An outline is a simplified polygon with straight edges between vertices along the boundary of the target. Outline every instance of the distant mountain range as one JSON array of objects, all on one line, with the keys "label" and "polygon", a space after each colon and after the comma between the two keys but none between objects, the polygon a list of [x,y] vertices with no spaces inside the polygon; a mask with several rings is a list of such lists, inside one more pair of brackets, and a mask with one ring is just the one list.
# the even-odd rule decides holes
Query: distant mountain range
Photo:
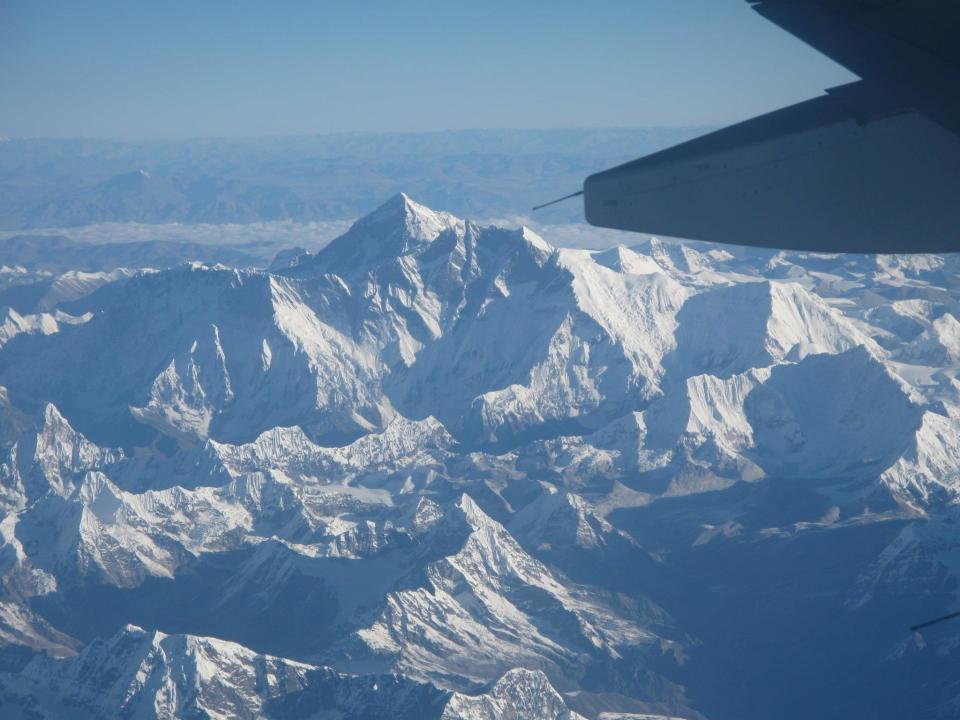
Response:
[{"label": "distant mountain range", "polygon": [[910,624],[956,609],[960,559],[956,549],[960,475],[960,256],[823,256],[652,240],[601,251],[558,249],[531,230],[479,225],[396,194],[319,252],[285,252],[268,271],[195,262],[157,270],[63,271],[28,310],[8,310],[0,334],[0,698],[4,717],[188,717],[557,719],[955,717],[959,704],[960,624],[910,633]]},{"label": "distant mountain range", "polygon": [[[134,143],[90,140],[10,140],[0,143],[0,228],[13,229],[74,226],[100,222],[187,223],[247,223],[291,219],[297,221],[355,219],[379,199],[404,189],[427,201],[467,216],[492,218],[526,213],[532,206],[578,189],[589,173],[693,136],[703,128],[643,128],[595,130],[484,130],[410,134],[351,134],[274,138],[228,139]],[[575,204],[543,211],[544,222],[580,220],[582,214]]]}]

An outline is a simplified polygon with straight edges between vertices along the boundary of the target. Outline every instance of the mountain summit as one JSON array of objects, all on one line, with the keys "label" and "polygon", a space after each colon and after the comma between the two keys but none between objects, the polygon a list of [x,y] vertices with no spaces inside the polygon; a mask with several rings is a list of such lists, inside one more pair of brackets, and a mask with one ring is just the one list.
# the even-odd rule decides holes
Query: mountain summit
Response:
[{"label": "mountain summit", "polygon": [[398,193],[372,212],[359,220],[345,233],[316,254],[298,260],[295,267],[289,274],[301,277],[322,272],[328,272],[351,278],[358,273],[372,270],[399,257],[420,252],[442,233],[448,231],[463,233],[464,222],[447,213],[434,211],[415,202],[403,193]]}]

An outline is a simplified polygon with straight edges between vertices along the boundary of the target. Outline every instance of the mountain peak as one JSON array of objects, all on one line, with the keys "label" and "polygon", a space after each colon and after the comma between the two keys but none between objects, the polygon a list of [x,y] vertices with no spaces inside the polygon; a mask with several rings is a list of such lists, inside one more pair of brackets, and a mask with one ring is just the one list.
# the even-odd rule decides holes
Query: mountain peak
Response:
[{"label": "mountain peak", "polygon": [[316,254],[285,270],[285,274],[302,277],[329,272],[345,277],[363,275],[402,256],[418,253],[428,247],[442,233],[452,230],[462,234],[465,228],[464,221],[446,212],[435,211],[413,200],[403,192],[393,196],[370,213],[356,221],[349,230]]},{"label": "mountain peak", "polygon": [[533,230],[526,226],[521,226],[519,231],[522,238],[528,245],[537,264],[542,266],[545,261],[554,253],[554,247]]},{"label": "mountain peak", "polygon": [[516,668],[504,674],[488,693],[474,696],[458,693],[452,696],[441,719],[456,718],[480,718],[495,720],[519,717],[533,717],[554,720],[584,720],[582,716],[570,709],[542,671]]},{"label": "mountain peak", "polygon": [[435,211],[413,200],[406,193],[400,192],[389,199],[368,215],[358,220],[354,227],[361,226],[372,228],[391,230],[402,229],[408,241],[405,245],[404,250],[412,249],[418,244],[429,243],[445,230],[463,225],[463,221],[448,213],[440,211]]},{"label": "mountain peak", "polygon": [[415,205],[419,207],[424,207],[413,201],[411,197],[401,190],[382,203],[377,210],[384,208],[392,207],[397,208],[405,208],[411,205]]},{"label": "mountain peak", "polygon": [[474,530],[492,526],[496,524],[467,493],[463,493],[457,505],[469,526]]},{"label": "mountain peak", "polygon": [[40,412],[41,425],[44,427],[66,425],[72,432],[72,428],[57,407],[51,402],[46,402]]},{"label": "mountain peak", "polygon": [[46,403],[39,413],[35,428],[22,434],[19,441],[18,470],[27,480],[25,490],[31,498],[51,490],[64,497],[68,496],[73,490],[73,479],[90,470],[98,469],[118,462],[123,456],[122,451],[98,447],[75,429],[53,403]]}]

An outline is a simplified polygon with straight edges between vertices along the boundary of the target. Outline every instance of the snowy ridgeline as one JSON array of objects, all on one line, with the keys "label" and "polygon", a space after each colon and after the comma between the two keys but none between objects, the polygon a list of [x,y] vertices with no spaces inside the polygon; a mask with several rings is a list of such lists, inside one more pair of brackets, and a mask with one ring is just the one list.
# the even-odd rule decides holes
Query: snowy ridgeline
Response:
[{"label": "snowy ridgeline", "polygon": [[953,537],[960,491],[960,257],[813,256],[652,240],[604,251],[556,249],[532,231],[485,227],[428,209],[399,194],[318,253],[284,253],[267,273],[194,263],[164,271],[62,272],[31,297],[31,313],[8,309],[0,334],[0,574],[0,700],[6,717],[183,717],[706,718],[953,715],[960,701],[948,669],[958,658],[960,630],[946,626],[911,636],[909,624],[953,609],[960,562]]}]

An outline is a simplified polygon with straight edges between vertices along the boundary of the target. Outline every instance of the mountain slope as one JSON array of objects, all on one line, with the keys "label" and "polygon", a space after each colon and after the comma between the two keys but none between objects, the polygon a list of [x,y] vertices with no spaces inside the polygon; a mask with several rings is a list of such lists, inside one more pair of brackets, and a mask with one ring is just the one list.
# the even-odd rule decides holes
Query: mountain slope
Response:
[{"label": "mountain slope", "polygon": [[[960,383],[955,340],[960,294],[956,257],[818,256],[650,239],[635,246],[597,251],[557,249],[531,230],[488,227],[429,209],[400,193],[317,253],[288,254],[267,272],[193,264],[116,279],[47,316],[9,312],[0,356],[0,699],[22,716],[228,717],[575,717],[808,718],[949,716],[958,696],[949,673],[960,646],[948,625],[908,634],[909,623],[955,610],[960,567],[953,530],[958,518]],[[5,269],[0,286],[36,281],[65,299],[110,278]],[[130,175],[105,189],[135,198],[167,183]],[[204,190],[214,200],[230,190],[211,179]]]},{"label": "mountain slope", "polygon": [[330,670],[252,652],[236,644],[210,638],[149,632],[130,625],[111,639],[89,644],[78,657],[63,661],[38,656],[15,678],[0,676],[10,717],[31,717],[38,711],[73,720],[121,715],[128,718],[176,720],[190,718],[343,718],[438,718],[445,700],[443,693],[388,677],[380,683],[341,676]]},{"label": "mountain slope", "polygon": [[445,522],[465,523],[470,534],[460,551],[428,566],[425,587],[391,593],[384,613],[371,627],[360,631],[357,636],[375,653],[392,657],[390,668],[412,677],[456,685],[487,682],[511,667],[522,665],[564,674],[577,673],[577,666],[590,656],[618,658],[625,649],[660,642],[654,634],[640,627],[641,618],[629,609],[579,587],[566,585],[539,562],[526,553],[502,526],[484,514],[470,497],[465,494]]}]

